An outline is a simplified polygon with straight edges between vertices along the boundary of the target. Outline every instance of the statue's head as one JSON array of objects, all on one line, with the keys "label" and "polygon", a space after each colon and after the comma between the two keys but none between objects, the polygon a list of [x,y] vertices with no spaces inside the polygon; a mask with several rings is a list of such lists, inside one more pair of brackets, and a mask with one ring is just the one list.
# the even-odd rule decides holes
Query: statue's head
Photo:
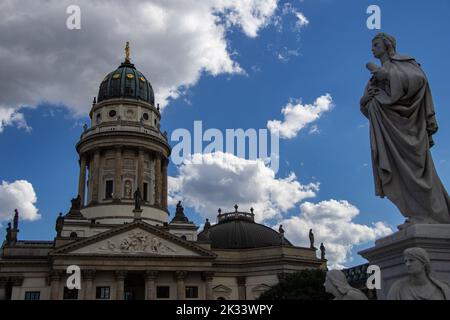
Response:
[{"label": "statue's head", "polygon": [[375,58],[380,58],[384,53],[388,53],[389,57],[393,57],[396,53],[396,41],[394,37],[385,33],[380,32],[382,33],[379,33],[373,38],[372,43],[372,52]]},{"label": "statue's head", "polygon": [[415,247],[413,248],[409,248],[404,251],[404,259],[407,271],[408,274],[413,275],[419,274],[425,271],[428,276],[431,272],[431,265],[428,253],[422,248]]},{"label": "statue's head", "polygon": [[325,291],[335,296],[336,297],[344,295],[348,292],[351,288],[347,281],[345,274],[342,271],[338,270],[331,270],[327,272],[327,273],[324,285],[325,289]]}]

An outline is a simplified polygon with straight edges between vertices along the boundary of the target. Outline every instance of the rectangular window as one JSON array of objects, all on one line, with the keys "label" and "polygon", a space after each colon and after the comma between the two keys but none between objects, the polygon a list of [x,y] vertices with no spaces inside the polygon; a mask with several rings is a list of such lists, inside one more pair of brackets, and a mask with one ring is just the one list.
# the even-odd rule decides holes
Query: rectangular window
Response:
[{"label": "rectangular window", "polygon": [[168,286],[157,286],[157,298],[164,299],[164,298],[166,299],[170,298],[170,287]]},{"label": "rectangular window", "polygon": [[106,300],[110,299],[110,287],[96,287],[96,299],[101,299]]},{"label": "rectangular window", "polygon": [[125,291],[124,294],[124,300],[135,300],[135,296],[133,291]]},{"label": "rectangular window", "polygon": [[186,298],[198,298],[198,287],[196,286],[186,286],[185,291]]},{"label": "rectangular window", "polygon": [[40,300],[40,292],[38,291],[26,291],[25,294],[25,300]]},{"label": "rectangular window", "polygon": [[66,287],[64,287],[63,299],[66,300],[77,300],[78,298],[78,289],[69,289]]},{"label": "rectangular window", "polygon": [[148,201],[148,183],[144,183],[143,188],[143,199],[144,201]]},{"label": "rectangular window", "polygon": [[111,199],[113,195],[113,180],[108,180],[106,181],[105,192],[105,199]]}]

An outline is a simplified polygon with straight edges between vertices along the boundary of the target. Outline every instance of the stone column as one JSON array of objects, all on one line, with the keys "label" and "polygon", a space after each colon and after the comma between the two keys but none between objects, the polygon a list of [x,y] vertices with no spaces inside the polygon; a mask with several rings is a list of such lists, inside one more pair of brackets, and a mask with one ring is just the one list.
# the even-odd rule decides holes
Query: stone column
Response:
[{"label": "stone column", "polygon": [[162,182],[162,195],[161,204],[163,209],[167,209],[167,185],[167,172],[168,160],[164,158],[162,161],[162,172],[161,176]]},{"label": "stone column", "polygon": [[84,280],[82,289],[84,294],[83,296],[83,300],[94,300],[95,298],[95,293],[94,280],[96,271],[94,270],[83,270],[83,280]]},{"label": "stone column", "polygon": [[98,149],[94,154],[93,164],[92,179],[92,203],[97,203],[99,198],[99,190],[100,170],[100,152]]},{"label": "stone column", "polygon": [[8,278],[4,277],[0,277],[0,301],[5,300],[6,298],[6,286],[8,282]]},{"label": "stone column", "polygon": [[187,272],[185,271],[176,271],[175,274],[175,276],[177,284],[177,300],[184,300],[185,298],[185,287],[184,280],[187,275]]},{"label": "stone column", "polygon": [[156,280],[158,273],[158,271],[148,270],[145,275],[145,300],[155,300],[156,298]]},{"label": "stone column", "polygon": [[83,207],[85,204],[85,196],[86,176],[86,157],[85,155],[81,155],[80,158],[80,170],[79,177],[78,194],[81,198],[81,206]]},{"label": "stone column", "polygon": [[138,174],[137,180],[138,186],[140,190],[142,195],[143,195],[143,187],[144,169],[144,150],[140,148],[139,147],[138,158]]},{"label": "stone column", "polygon": [[115,272],[116,278],[116,300],[124,300],[124,282],[126,277],[127,271],[119,270]]},{"label": "stone column", "polygon": [[160,155],[157,154],[154,162],[155,164],[155,198],[154,196],[156,206],[161,206],[161,183],[162,185],[161,178],[161,160]]},{"label": "stone column", "polygon": [[61,271],[56,270],[52,270],[49,277],[50,283],[50,300],[60,300],[62,299],[61,294]]},{"label": "stone column", "polygon": [[114,197],[113,197],[116,201],[121,199],[122,187],[122,183],[121,179],[122,175],[122,149],[121,145],[116,147],[115,166],[114,189]]},{"label": "stone column", "polygon": [[11,277],[12,287],[12,291],[11,300],[23,300],[23,297],[21,296],[22,292],[21,288],[23,283],[24,277],[22,276],[13,276],[15,277]]},{"label": "stone column", "polygon": [[202,278],[204,282],[205,294],[205,300],[213,300],[212,283],[213,278],[214,276],[214,272],[212,271],[204,271],[206,272],[202,272]]},{"label": "stone column", "polygon": [[239,276],[237,277],[238,291],[238,300],[246,300],[246,276]]},{"label": "stone column", "polygon": [[92,184],[93,178],[92,180],[93,174],[93,157],[94,156],[90,155],[87,161],[87,168],[88,174],[87,189],[88,187],[87,194],[87,198],[86,203],[89,205],[92,201],[92,190],[93,182]]}]

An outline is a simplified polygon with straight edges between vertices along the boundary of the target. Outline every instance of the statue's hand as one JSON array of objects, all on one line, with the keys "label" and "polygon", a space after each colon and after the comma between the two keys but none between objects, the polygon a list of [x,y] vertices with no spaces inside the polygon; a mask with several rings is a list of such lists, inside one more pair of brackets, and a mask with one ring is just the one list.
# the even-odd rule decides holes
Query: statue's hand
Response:
[{"label": "statue's hand", "polygon": [[369,90],[368,88],[368,92],[367,94],[370,99],[374,97],[379,93],[379,89],[377,88],[370,88]]},{"label": "statue's hand", "polygon": [[377,88],[370,88],[364,95],[361,99],[360,102],[360,104],[364,106],[365,105],[375,96],[379,93],[379,89]]},{"label": "statue's hand", "polygon": [[371,72],[375,78],[376,79],[380,81],[384,80],[388,78],[388,74],[384,69],[380,68],[375,70]]}]

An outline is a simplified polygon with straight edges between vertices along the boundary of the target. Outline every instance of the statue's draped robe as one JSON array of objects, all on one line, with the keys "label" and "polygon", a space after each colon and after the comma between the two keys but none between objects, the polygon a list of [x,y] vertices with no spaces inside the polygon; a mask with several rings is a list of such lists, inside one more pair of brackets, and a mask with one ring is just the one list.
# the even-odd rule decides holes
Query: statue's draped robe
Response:
[{"label": "statue's draped robe", "polygon": [[427,291],[422,289],[418,289],[410,285],[408,279],[401,279],[394,283],[388,293],[387,300],[450,300],[450,287],[448,284],[433,277],[429,276],[429,279],[432,285],[433,289],[432,291]]},{"label": "statue's draped robe", "polygon": [[379,93],[366,104],[361,106],[361,112],[369,119],[370,127],[371,152],[376,195],[382,197],[387,196],[398,208],[402,214],[414,223],[450,223],[450,197],[441,182],[436,172],[429,148],[433,145],[432,135],[438,130],[431,93],[427,79],[419,64],[413,58],[396,55],[383,65],[383,69],[388,72],[388,79],[379,81],[372,78],[366,87],[366,94],[369,89],[375,87],[380,89]]}]

